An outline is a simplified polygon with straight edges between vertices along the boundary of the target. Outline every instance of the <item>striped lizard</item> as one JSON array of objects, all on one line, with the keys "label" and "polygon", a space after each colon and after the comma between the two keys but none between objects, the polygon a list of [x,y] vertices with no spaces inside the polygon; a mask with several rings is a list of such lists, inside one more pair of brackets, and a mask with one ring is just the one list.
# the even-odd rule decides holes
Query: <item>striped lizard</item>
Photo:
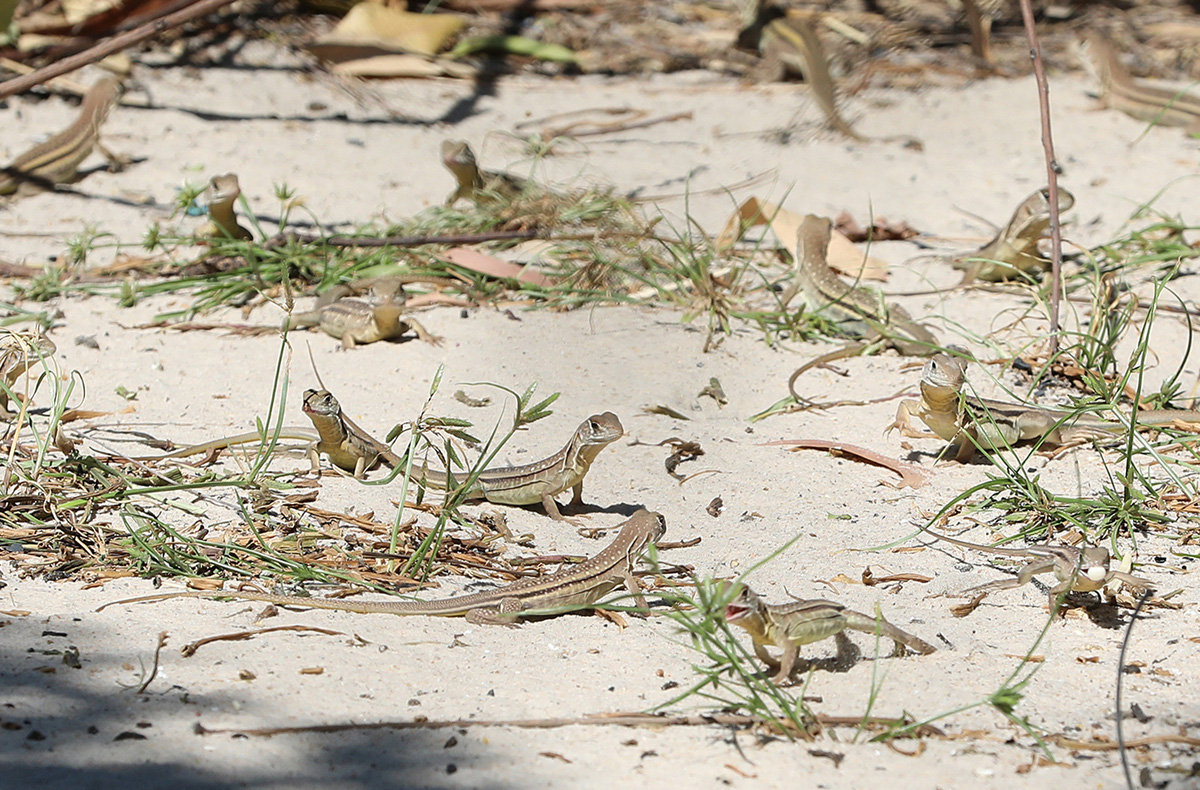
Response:
[{"label": "striped lizard", "polygon": [[1149,123],[1167,126],[1182,126],[1188,134],[1200,134],[1200,96],[1186,90],[1157,87],[1135,79],[1120,61],[1111,43],[1100,32],[1091,32],[1086,39],[1101,85],[1101,98],[1107,106]]},{"label": "striped lizard", "polygon": [[[1048,188],[1041,188],[1025,198],[1017,208],[1009,221],[992,240],[975,252],[957,256],[951,261],[954,268],[965,271],[960,285],[967,285],[978,279],[993,282],[1011,279],[1020,275],[1045,270],[1049,264],[1037,247],[1051,224]],[[1058,188],[1058,209],[1060,216],[1074,205],[1076,199],[1068,190]]]},{"label": "striped lizard", "polygon": [[319,298],[316,308],[310,311],[288,316],[284,323],[284,329],[317,326],[328,335],[340,339],[345,350],[358,345],[399,338],[411,330],[419,339],[434,345],[440,345],[441,339],[430,333],[415,319],[407,316],[407,297],[402,285],[402,277],[384,277],[370,281],[370,296],[356,296],[342,295],[342,291],[334,289]]},{"label": "striped lizard", "polygon": [[452,205],[460,199],[467,199],[477,204],[495,199],[510,199],[527,190],[531,184],[526,180],[506,173],[481,170],[469,144],[464,141],[444,140],[441,146],[441,154],[443,163],[456,179],[456,190],[444,201],[447,206]]},{"label": "striped lizard", "polygon": [[[309,389],[304,393],[302,409],[312,422],[314,429],[292,426],[284,427],[272,435],[277,438],[310,442],[308,450],[313,472],[319,471],[319,453],[325,453],[334,465],[363,480],[365,473],[381,463],[393,468],[401,462],[388,445],[377,440],[344,415],[336,398],[329,391]],[[262,441],[263,437],[259,432],[249,432],[186,447],[163,455],[133,459],[142,461],[159,460],[208,453],[235,445]]]},{"label": "striped lizard", "polygon": [[[556,520],[572,521],[560,512],[554,497],[569,488],[574,491],[570,506],[582,505],[583,480],[597,456],[604,448],[624,435],[623,428],[617,416],[611,412],[591,416],[581,423],[568,443],[556,453],[540,461],[525,465],[487,469],[477,475],[466,492],[466,499],[484,499],[492,503],[521,506],[541,503],[547,515]],[[446,490],[456,487],[456,480],[466,481],[470,479],[466,473],[449,478],[444,471],[430,470],[422,466],[413,468],[412,479],[426,486]]]},{"label": "striped lizard", "polygon": [[[956,460],[965,463],[972,458],[977,448],[985,450],[1005,449],[1022,442],[1034,442],[1047,447],[1069,446],[1091,439],[1106,439],[1121,435],[1126,428],[1121,424],[1086,414],[1077,414],[1029,405],[979,398],[962,391],[965,381],[965,361],[945,353],[937,353],[925,363],[920,383],[920,401],[904,400],[898,407],[896,418],[886,431],[899,428],[904,436],[926,437],[912,427],[912,417],[918,417],[940,438],[958,446]],[[1137,412],[1135,416],[1138,426],[1157,427],[1168,426],[1177,422],[1200,423],[1200,412],[1184,410],[1150,410]]]},{"label": "striped lizard", "polygon": [[90,154],[94,148],[99,148],[112,163],[117,160],[99,145],[99,130],[112,108],[120,98],[121,91],[120,82],[113,77],[103,77],[93,84],[84,97],[78,117],[70,126],[20,155],[0,171],[0,195],[22,194],[40,189],[51,189],[57,184],[72,182],[77,178],[79,166]]},{"label": "striped lizard", "polygon": [[639,608],[647,610],[648,606],[633,570],[649,546],[661,540],[666,530],[665,518],[660,514],[641,509],[620,526],[620,530],[613,542],[587,560],[544,577],[526,578],[493,590],[430,601],[352,601],[341,599],[324,599],[241,591],[204,591],[160,594],[116,601],[103,605],[98,611],[110,606],[179,598],[208,598],[221,597],[358,613],[375,613],[405,616],[464,616],[471,624],[515,626],[519,618],[554,614],[591,607],[610,592],[622,586],[633,596]]},{"label": "striped lizard", "polygon": [[978,594],[970,605],[953,610],[957,617],[969,614],[988,593],[998,590],[1018,588],[1030,582],[1035,575],[1052,571],[1059,582],[1048,591],[1050,612],[1054,612],[1060,596],[1070,591],[1081,592],[1096,592],[1115,578],[1137,589],[1149,589],[1154,587],[1152,582],[1124,572],[1110,569],[1111,555],[1107,548],[1047,544],[1018,548],[991,546],[968,542],[927,529],[924,531],[940,540],[969,549],[1006,556],[1034,558],[1021,569],[1016,578],[994,581],[965,590],[962,595]]},{"label": "striped lizard", "polygon": [[[815,599],[810,600],[800,599],[784,604],[767,604],[752,590],[743,584],[723,611],[726,621],[745,630],[751,635],[755,653],[771,670],[777,670],[772,680],[777,685],[789,679],[796,666],[801,647],[842,633],[847,629],[878,635],[894,642],[894,655],[903,655],[906,647],[924,655],[936,652],[935,647],[887,622],[882,616],[874,617],[852,610],[832,601]],[[784,650],[779,660],[772,657],[766,649],[768,645]]]}]

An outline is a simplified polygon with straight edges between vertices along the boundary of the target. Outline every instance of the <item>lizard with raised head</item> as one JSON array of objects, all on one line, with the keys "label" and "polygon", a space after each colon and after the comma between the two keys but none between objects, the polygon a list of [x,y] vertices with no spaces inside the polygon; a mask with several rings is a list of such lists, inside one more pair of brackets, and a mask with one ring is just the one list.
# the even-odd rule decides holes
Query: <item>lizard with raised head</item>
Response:
[{"label": "lizard with raised head", "polygon": [[77,179],[79,165],[98,147],[112,163],[118,160],[99,145],[99,129],[121,96],[120,81],[112,77],[102,77],[89,88],[82,101],[79,115],[71,125],[20,155],[0,170],[0,195],[22,194],[41,189],[51,189],[58,184],[69,183]]},{"label": "lizard with raised head", "polygon": [[466,141],[446,140],[441,143],[442,162],[456,179],[456,190],[447,197],[445,204],[449,206],[461,199],[467,199],[476,204],[497,199],[510,199],[527,190],[530,185],[527,180],[502,172],[487,171],[480,168],[473,152]]},{"label": "lizard with raised head", "polygon": [[[957,447],[956,460],[964,463],[972,459],[977,448],[992,450],[1009,448],[1023,442],[1034,442],[1047,447],[1062,447],[1093,439],[1107,439],[1119,436],[1125,431],[1125,425],[1086,414],[1077,414],[1034,406],[980,398],[963,392],[966,362],[947,353],[936,353],[925,363],[920,383],[920,401],[905,400],[900,403],[895,420],[884,432],[899,428],[904,436],[926,437],[912,427],[912,417],[918,417],[939,437]],[[1145,410],[1134,414],[1138,426],[1165,427],[1177,422],[1200,423],[1200,412],[1185,410]]]},{"label": "lizard with raised head", "polygon": [[[471,483],[466,495],[466,499],[484,499],[492,503],[521,506],[541,503],[547,515],[556,520],[571,520],[561,514],[554,497],[567,489],[572,489],[571,507],[581,505],[584,479],[596,457],[604,448],[624,435],[623,428],[617,416],[611,412],[591,416],[581,423],[567,444],[558,452],[540,461],[525,465],[488,469],[479,473]],[[469,479],[469,474],[454,475],[454,480],[448,479],[446,472],[415,466],[411,478],[422,485],[445,490]]]},{"label": "lizard with raised head", "polygon": [[[883,338],[905,356],[926,356],[940,349],[937,339],[899,305],[888,305],[876,290],[846,284],[828,265],[827,256],[832,226],[829,219],[810,214],[805,216],[798,231],[794,265],[796,279],[812,311],[828,316],[849,334],[864,336],[868,340],[852,342],[810,361],[796,370],[788,379],[788,390],[797,402],[804,402],[795,389],[795,381],[808,369],[859,353],[872,342]],[[784,296],[785,305],[790,297]]]},{"label": "lizard with raised head", "polygon": [[[850,630],[873,634],[892,640],[894,644],[894,655],[903,655],[906,647],[924,655],[936,652],[935,647],[889,623],[881,617],[873,617],[847,608],[840,604],[825,600],[798,600],[783,604],[767,604],[744,583],[724,609],[726,622],[746,630],[751,635],[756,656],[777,673],[772,679],[777,685],[790,678],[796,666],[801,647]],[[783,652],[779,660],[772,657],[767,650],[768,646],[780,648]]]},{"label": "lizard with raised head", "polygon": [[[1049,264],[1037,247],[1050,226],[1050,208],[1048,188],[1041,188],[1030,195],[1021,202],[1008,222],[992,240],[975,252],[956,256],[951,261],[954,268],[965,271],[959,285],[967,285],[976,280],[995,282],[1016,278],[1023,274],[1046,270]],[[1060,214],[1069,210],[1076,203],[1073,194],[1060,187],[1058,191],[1058,210]]]},{"label": "lizard with raised head", "polygon": [[1054,612],[1059,596],[1069,591],[1091,592],[1101,589],[1115,578],[1137,589],[1150,589],[1154,587],[1152,582],[1118,570],[1111,570],[1111,556],[1108,548],[1049,544],[1015,548],[991,546],[969,542],[928,529],[922,530],[940,540],[969,549],[1005,556],[1034,558],[1024,566],[1015,578],[995,581],[964,590],[963,595],[979,594],[967,608],[954,610],[957,617],[969,614],[983,597],[992,591],[1017,588],[1029,583],[1035,575],[1052,571],[1059,582],[1048,591],[1050,612]]},{"label": "lizard with raised head", "polygon": [[660,541],[667,528],[662,514],[641,509],[622,524],[613,542],[587,560],[546,576],[522,579],[497,589],[431,601],[359,601],[324,599],[239,591],[212,591],[169,593],[116,601],[100,607],[177,598],[206,598],[223,597],[321,609],[406,616],[463,616],[472,624],[514,626],[519,618],[547,615],[591,607],[610,592],[622,586],[633,596],[640,609],[649,608],[633,571],[649,545]]},{"label": "lizard with raised head", "polygon": [[212,177],[205,192],[207,210],[210,220],[197,231],[196,235],[201,238],[229,238],[241,240],[250,240],[254,237],[251,232],[239,223],[234,207],[237,199],[241,194],[240,186],[237,175],[232,172]]},{"label": "lizard with raised head", "polygon": [[[314,473],[319,470],[319,453],[325,453],[334,465],[362,479],[365,473],[381,463],[393,468],[401,462],[388,445],[377,440],[344,415],[337,399],[329,391],[308,389],[304,394],[302,409],[312,422],[314,429],[286,425],[271,437],[310,442],[308,452]],[[186,447],[166,454],[150,457],[140,457],[133,460],[152,461],[206,453],[236,445],[262,441],[263,437],[257,432],[248,432]]]}]

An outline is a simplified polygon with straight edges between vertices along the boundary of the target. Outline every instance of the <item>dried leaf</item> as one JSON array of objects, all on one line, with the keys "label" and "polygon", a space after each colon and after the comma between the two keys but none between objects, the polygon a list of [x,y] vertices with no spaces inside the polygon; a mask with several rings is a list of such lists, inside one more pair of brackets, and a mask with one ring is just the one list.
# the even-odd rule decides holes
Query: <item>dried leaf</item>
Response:
[{"label": "dried leaf", "polygon": [[900,462],[871,450],[847,443],[821,439],[801,439],[797,440],[780,440],[762,443],[765,446],[789,446],[796,450],[805,449],[825,450],[835,455],[843,455],[867,463],[883,467],[895,472],[901,477],[900,488],[906,487],[919,488],[928,483],[929,472],[918,466]]},{"label": "dried leaf", "polygon": [[309,46],[310,51],[322,59],[335,60],[326,54],[359,48],[375,50],[372,54],[412,53],[432,56],[443,50],[448,42],[463,28],[464,20],[456,15],[412,13],[390,6],[374,3],[362,2],[352,7],[332,31],[317,38]]},{"label": "dried leaf", "polygon": [[511,263],[473,249],[461,247],[455,247],[443,253],[442,257],[452,263],[482,274],[498,278],[509,278],[545,287],[553,286],[553,281],[536,270]]},{"label": "dried leaf", "polygon": [[[739,240],[749,228],[768,224],[781,246],[791,254],[796,244],[797,233],[804,218],[802,214],[753,197],[746,200],[730,218],[716,239],[716,245],[719,250],[727,249]],[[887,275],[887,263],[868,256],[857,248],[851,241],[835,229],[832,233],[827,255],[828,264],[833,268],[854,279],[886,280]]]}]

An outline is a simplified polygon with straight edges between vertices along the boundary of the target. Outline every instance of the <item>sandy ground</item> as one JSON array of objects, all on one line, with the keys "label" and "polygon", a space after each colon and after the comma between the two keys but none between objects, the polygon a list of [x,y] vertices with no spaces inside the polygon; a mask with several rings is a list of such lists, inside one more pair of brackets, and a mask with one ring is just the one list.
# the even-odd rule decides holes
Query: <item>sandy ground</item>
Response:
[{"label": "sandy ground", "polygon": [[[955,740],[930,739],[916,758],[841,729],[809,745],[717,728],[622,728],[381,730],[258,737],[194,734],[194,725],[222,729],[434,719],[515,719],[643,710],[664,702],[693,679],[694,654],[664,618],[633,622],[625,631],[597,617],[565,616],[511,629],[477,627],[460,620],[289,610],[267,623],[324,626],[342,635],[282,631],[244,642],[217,642],[184,659],[177,648],[201,637],[253,627],[260,606],[193,600],[95,610],[101,603],[153,590],[149,580],[121,580],[96,589],[24,579],[6,564],[0,616],[0,753],[10,787],[250,788],[731,786],[746,787],[1045,788],[1049,782],[1100,788],[1124,786],[1114,755],[1052,749],[1059,765],[1039,766],[1033,740],[993,711],[978,707],[938,722]],[[891,621],[942,648],[933,656],[870,661],[870,637],[852,637],[867,656],[846,672],[816,672],[806,693],[821,714],[861,715],[879,671],[873,713],[930,716],[979,700],[1002,685],[1045,625],[1044,594],[1032,587],[993,597],[970,618],[951,618],[945,594],[1001,576],[978,557],[940,546],[909,553],[852,553],[911,533],[915,521],[989,473],[987,464],[932,466],[941,442],[883,437],[895,401],[746,422],[782,395],[790,371],[828,346],[767,347],[755,328],[742,326],[715,352],[702,354],[703,333],[670,310],[608,308],[559,314],[442,308],[421,317],[447,344],[381,343],[344,353],[325,336],[311,338],[318,366],[354,420],[378,433],[419,411],[439,363],[447,367],[437,411],[490,421],[448,398],[459,382],[483,380],[562,393],[553,415],[512,440],[503,460],[524,463],[556,450],[584,415],[612,409],[633,438],[652,443],[673,436],[699,441],[708,454],[682,471],[715,470],[681,486],[663,471],[664,449],[620,441],[600,456],[584,491],[596,525],[615,525],[641,505],[666,514],[669,539],[703,538],[699,545],[666,556],[703,574],[735,575],[797,535],[799,542],[752,577],[766,600],[825,596],[870,613],[878,600]],[[287,182],[325,223],[403,216],[441,201],[452,187],[436,156],[443,137],[468,138],[489,167],[524,166],[507,133],[522,123],[575,109],[613,106],[692,114],[690,119],[562,147],[538,171],[559,184],[609,183],[647,195],[693,191],[687,211],[706,230],[716,232],[737,200],[754,194],[820,214],[881,215],[941,236],[981,240],[992,231],[965,211],[1003,223],[1017,202],[1044,182],[1033,81],[997,81],[909,94],[872,94],[849,103],[863,134],[914,134],[924,151],[884,142],[852,143],[818,131],[819,112],[802,87],[756,87],[701,73],[644,79],[506,79],[482,96],[463,83],[428,81],[370,85],[380,102],[358,105],[334,84],[301,79],[282,56],[255,46],[242,54],[255,69],[143,69],[157,109],[121,108],[105,127],[108,146],[144,159],[121,174],[94,173],[77,187],[92,198],[61,194],[31,196],[0,213],[0,256],[36,265],[89,225],[134,245],[151,222],[166,222],[177,185],[233,170],[258,213],[273,213],[272,182]],[[128,405],[114,389],[136,390],[135,412],[99,421],[193,441],[249,429],[267,407],[278,339],[128,329],[182,299],[153,299],[123,310],[106,298],[68,298],[53,332],[62,368],[83,374],[90,409],[118,412]],[[1052,82],[1057,150],[1076,203],[1068,236],[1083,245],[1110,238],[1143,201],[1185,218],[1200,199],[1196,142],[1169,128],[1150,130],[1113,111],[1098,111],[1082,78],[1057,76]],[[1015,711],[1046,731],[1086,738],[1114,736],[1113,687],[1122,630],[1075,616],[1052,628],[1037,652],[1046,658]],[[1137,627],[1124,694],[1152,719],[1128,722],[1129,737],[1194,731],[1199,720],[1196,595],[1184,574],[1144,569],[1162,589],[1183,588],[1180,611],[1156,610]],[[985,333],[1011,352],[1045,329],[998,294],[961,293],[903,300],[929,326],[984,353]],[[887,355],[845,361],[846,377],[814,371],[804,385],[814,396],[859,400],[886,398],[917,381],[908,359]],[[816,453],[793,454],[764,441],[801,437],[845,440],[920,463],[934,472],[925,488],[895,490],[882,470]],[[1029,460],[1052,490],[1095,494],[1111,472],[1114,456],[1085,448],[1058,460]],[[9,157],[74,114],[64,103],[12,101],[0,152]],[[504,508],[513,531],[537,534],[536,553],[593,553],[599,544],[531,509]],[[326,476],[318,503],[330,509],[389,514],[395,492]],[[1153,380],[1178,363],[1188,335],[1180,323],[1162,319],[1155,328]],[[953,283],[959,275],[940,262],[896,269],[886,288],[896,291]],[[931,582],[871,587],[829,579],[858,579],[868,564],[875,573],[924,573]],[[306,360],[294,360],[289,423],[300,423],[299,396],[312,382]],[[1162,746],[1131,756],[1134,768],[1192,764]],[[156,680],[136,694],[160,630],[171,635]],[[875,254],[898,264],[919,252],[910,243],[879,244]],[[725,409],[696,394],[717,376],[730,398]],[[1150,536],[1140,542],[1144,561],[1167,556],[1172,544]],[[732,196],[711,190],[766,172],[768,181]],[[661,403],[692,417],[687,423],[642,412]],[[81,668],[62,665],[59,650],[78,648]],[[677,223],[686,211],[678,198],[661,207]],[[726,507],[715,519],[704,508],[718,495]],[[88,263],[108,264],[114,250],[102,247]],[[270,324],[277,316],[261,309],[248,320]],[[1196,381],[1195,358],[1186,363],[1185,387]],[[1196,296],[1191,278],[1178,281],[1182,294]],[[94,334],[99,350],[71,341]],[[214,526],[235,516],[212,508]],[[828,656],[832,641],[807,652]]]}]

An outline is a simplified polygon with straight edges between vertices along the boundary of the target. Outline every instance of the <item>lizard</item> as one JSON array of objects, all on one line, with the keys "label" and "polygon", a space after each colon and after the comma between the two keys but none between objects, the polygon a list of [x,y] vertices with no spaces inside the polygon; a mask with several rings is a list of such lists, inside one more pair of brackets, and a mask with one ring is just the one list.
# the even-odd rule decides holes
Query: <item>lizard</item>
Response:
[{"label": "lizard", "polygon": [[[466,499],[484,499],[492,503],[519,506],[541,503],[547,515],[556,520],[571,521],[561,514],[554,497],[569,488],[574,491],[570,506],[582,505],[583,480],[597,456],[604,448],[624,435],[623,427],[615,413],[607,412],[591,416],[583,421],[563,448],[545,459],[525,465],[488,469],[479,473],[466,492]],[[445,490],[455,487],[455,480],[466,480],[470,477],[465,473],[449,479],[446,472],[420,466],[413,469],[412,479],[422,485]]]},{"label": "lizard", "polygon": [[456,179],[456,189],[445,201],[446,206],[452,205],[460,199],[467,199],[477,204],[494,199],[509,199],[526,191],[531,184],[526,180],[506,173],[484,170],[480,168],[473,152],[466,141],[444,140],[441,146],[442,162]]},{"label": "lizard", "polygon": [[112,108],[121,97],[120,81],[112,77],[103,77],[91,86],[83,98],[79,115],[71,125],[18,156],[0,171],[0,195],[10,195],[51,188],[57,184],[73,182],[78,176],[78,167],[98,147],[113,164],[118,160],[99,145],[99,130]]},{"label": "lizard", "polygon": [[436,346],[440,344],[441,339],[430,333],[416,320],[405,316],[407,298],[399,278],[379,278],[372,283],[370,296],[339,296],[336,288],[331,295],[319,300],[315,309],[302,313],[289,315],[284,322],[283,330],[316,326],[329,335],[340,339],[345,350],[357,345],[398,338],[411,330],[422,340]]},{"label": "lizard", "polygon": [[[723,611],[726,621],[745,630],[751,635],[756,656],[777,674],[771,679],[777,685],[789,679],[795,667],[802,646],[840,634],[848,629],[882,636],[894,642],[894,655],[903,655],[906,647],[925,656],[937,651],[935,647],[889,623],[880,616],[874,617],[849,609],[835,602],[817,599],[800,599],[784,604],[767,604],[750,588],[743,584]],[[767,645],[780,648],[784,651],[778,661],[767,652]]]},{"label": "lizard", "polygon": [[[326,390],[309,389],[304,392],[302,409],[312,422],[314,429],[292,426],[285,427],[275,434],[276,438],[309,441],[308,453],[314,473],[319,470],[319,453],[325,453],[334,465],[363,480],[366,472],[381,463],[393,468],[402,463],[389,446],[377,440],[344,415],[336,398]],[[141,461],[158,460],[207,453],[235,445],[261,441],[263,437],[257,432],[248,432],[182,448],[162,455],[132,459]]]},{"label": "lizard", "polygon": [[235,203],[241,192],[237,176],[234,172],[212,177],[206,191],[206,205],[210,221],[199,229],[196,235],[201,238],[229,238],[241,240],[250,240],[254,237],[251,232],[239,223],[234,209]]},{"label": "lizard", "polygon": [[[805,216],[798,230],[794,264],[796,279],[812,309],[829,316],[849,333],[867,336],[873,340],[883,338],[903,355],[924,356],[939,350],[940,345],[932,333],[916,321],[900,305],[887,305],[877,291],[847,284],[838,277],[829,266],[826,257],[831,235],[830,219],[809,214]],[[788,380],[788,391],[797,402],[804,402],[795,389],[795,381],[808,369],[859,353],[868,345],[869,341],[854,341],[808,362],[796,370]],[[790,292],[782,297],[784,305],[790,300]]]},{"label": "lizard", "polygon": [[[925,436],[911,428],[911,417],[918,417],[940,438],[958,446],[956,460],[964,463],[971,460],[977,448],[992,450],[1008,448],[1022,442],[1035,442],[1045,446],[1067,446],[1091,439],[1105,439],[1118,436],[1126,430],[1122,424],[1086,414],[1077,415],[1047,408],[975,397],[962,391],[965,381],[965,361],[946,353],[936,353],[925,363],[920,383],[920,401],[905,400],[900,403],[895,420],[884,432],[897,428],[906,436]],[[1184,410],[1148,410],[1135,413],[1138,425],[1163,426],[1178,422],[1200,422],[1200,412]]]},{"label": "lizard", "polygon": [[648,605],[633,571],[648,546],[662,539],[667,524],[661,514],[641,509],[620,525],[620,530],[613,542],[588,559],[547,576],[521,579],[508,585],[491,590],[430,601],[350,601],[342,599],[323,599],[242,591],[202,591],[159,594],[112,602],[100,607],[179,598],[206,598],[221,597],[358,613],[374,613],[407,616],[421,615],[446,617],[463,616],[472,624],[517,626],[517,619],[591,607],[612,591],[623,585],[634,598],[639,608],[647,609]]},{"label": "lizard", "polygon": [[[1037,271],[1043,271],[1049,263],[1039,252],[1038,245],[1050,226],[1050,211],[1048,188],[1041,188],[1025,198],[1017,208],[1009,221],[990,242],[974,252],[953,257],[952,262],[954,268],[965,271],[959,286],[970,284],[976,280],[996,282]],[[1075,204],[1075,198],[1068,190],[1058,188],[1058,210],[1060,214],[1069,210]]]},{"label": "lizard", "polygon": [[1081,547],[1050,544],[1013,548],[976,544],[926,529],[928,533],[940,540],[969,549],[1005,556],[1034,558],[1018,572],[1017,578],[989,582],[966,590],[962,595],[979,594],[966,608],[955,608],[956,617],[969,614],[988,593],[997,590],[1018,588],[1030,582],[1034,576],[1048,571],[1053,572],[1058,582],[1048,593],[1050,611],[1054,612],[1060,596],[1070,591],[1081,592],[1096,592],[1115,578],[1137,589],[1150,589],[1154,587],[1152,582],[1124,572],[1110,569],[1111,557],[1108,548],[1087,546]]},{"label": "lizard", "polygon": [[1183,126],[1188,134],[1200,134],[1200,96],[1185,90],[1176,90],[1150,85],[1135,79],[1120,61],[1111,43],[1100,32],[1093,32],[1086,38],[1101,86],[1100,97],[1108,107],[1119,110],[1139,120],[1165,126]]},{"label": "lizard", "polygon": [[0,408],[4,414],[8,414],[9,392],[15,392],[16,380],[38,361],[56,353],[57,347],[50,338],[39,332],[21,332],[5,331],[0,336],[0,377],[3,381],[4,387],[0,387]]}]

